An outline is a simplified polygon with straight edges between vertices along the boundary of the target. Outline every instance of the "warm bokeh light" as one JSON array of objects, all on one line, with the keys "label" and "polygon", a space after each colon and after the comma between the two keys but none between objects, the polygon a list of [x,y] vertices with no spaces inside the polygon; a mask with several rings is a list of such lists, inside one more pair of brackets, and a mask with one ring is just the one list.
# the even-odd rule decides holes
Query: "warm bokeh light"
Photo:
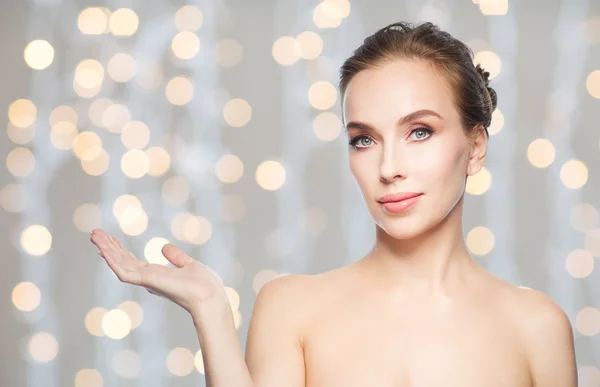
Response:
[{"label": "warm bokeh light", "polygon": [[575,320],[575,327],[579,333],[585,336],[594,336],[600,332],[600,310],[594,307],[583,307],[577,314]]},{"label": "warm bokeh light", "polygon": [[89,203],[85,203],[78,206],[75,210],[73,216],[73,222],[75,226],[79,231],[84,232],[89,232],[96,228],[100,228],[102,224],[102,213],[100,209],[96,204]]},{"label": "warm bokeh light", "polygon": [[107,309],[100,307],[95,307],[90,310],[86,315],[84,323],[86,328],[88,332],[94,336],[98,336],[99,337],[104,336],[104,332],[102,328],[102,323],[104,316],[108,311]]},{"label": "warm bokeh light", "polygon": [[25,128],[31,126],[35,122],[37,115],[37,109],[33,102],[29,100],[25,99],[18,99],[12,103],[9,107],[8,112],[8,117],[11,123],[15,126],[21,128]]},{"label": "warm bokeh light", "polygon": [[323,110],[329,109],[334,106],[337,100],[337,89],[331,82],[327,81],[317,81],[310,86],[308,93],[308,100],[311,106],[312,106],[316,109]]},{"label": "warm bokeh light", "polygon": [[17,309],[25,312],[29,312],[34,310],[40,305],[41,297],[41,291],[34,283],[25,281],[18,284],[13,288],[12,295],[12,301],[14,305]]},{"label": "warm bokeh light", "polygon": [[588,92],[593,98],[600,99],[600,70],[593,70],[586,78],[586,88]]},{"label": "warm bokeh light", "polygon": [[66,105],[60,105],[55,108],[51,111],[49,118],[49,123],[51,127],[63,122],[67,122],[75,126],[77,125],[78,121],[78,115],[74,108],[70,106]]},{"label": "warm bokeh light", "polygon": [[498,76],[501,70],[501,61],[497,54],[492,51],[480,51],[476,53],[475,52],[473,61],[474,65],[480,64],[482,68],[486,71],[490,73],[489,80],[491,80]]},{"label": "warm bokeh light", "polygon": [[144,248],[144,256],[147,261],[151,263],[163,265],[169,265],[170,263],[162,253],[162,248],[170,242],[167,239],[159,237],[154,237],[147,242]]},{"label": "warm bokeh light", "polygon": [[32,173],[35,167],[36,163],[35,157],[31,151],[27,148],[15,148],[9,152],[6,159],[6,166],[8,170],[13,176],[18,177],[25,177]]},{"label": "warm bokeh light", "polygon": [[181,212],[174,216],[171,222],[171,233],[180,241],[187,241],[185,235],[185,225],[188,220],[194,215],[188,212]]},{"label": "warm bokeh light", "polygon": [[300,45],[301,49],[299,55],[301,58],[311,60],[317,57],[322,53],[324,44],[322,39],[316,32],[310,31],[305,31],[298,35],[296,39]]},{"label": "warm bokeh light", "polygon": [[183,233],[185,240],[193,244],[198,245],[203,245],[211,238],[212,234],[212,224],[208,220],[208,219],[202,216],[190,216],[185,222],[183,226]]},{"label": "warm bokeh light", "polygon": [[234,288],[226,286],[225,289],[232,311],[239,309],[240,303],[240,297],[238,293]]},{"label": "warm bokeh light", "polygon": [[214,50],[214,54],[220,66],[230,68],[234,66],[240,62],[242,58],[243,54],[243,48],[241,44],[236,40],[231,38],[226,38],[218,41],[215,46]]},{"label": "warm bokeh light", "polygon": [[139,19],[136,13],[132,10],[128,8],[120,8],[113,12],[109,20],[109,28],[112,33],[116,36],[130,36],[134,34],[138,29]]},{"label": "warm bokeh light", "polygon": [[194,364],[196,369],[199,373],[203,375],[205,374],[204,363],[203,357],[201,349],[198,349],[194,357]]},{"label": "warm bokeh light", "polygon": [[252,108],[250,104],[245,100],[240,98],[236,98],[228,101],[225,105],[223,109],[223,114],[224,118],[228,125],[235,127],[242,127],[246,125],[250,120],[252,116]]},{"label": "warm bokeh light", "polygon": [[505,15],[508,11],[508,0],[494,0],[492,1],[486,0],[484,1],[479,1],[479,6],[481,13],[488,16],[497,15]]},{"label": "warm bokeh light", "polygon": [[482,256],[487,254],[493,249],[494,245],[494,236],[491,230],[485,227],[481,226],[477,226],[472,229],[467,235],[466,242],[467,246],[472,253],[476,255]]},{"label": "warm bokeh light", "polygon": [[313,121],[313,132],[318,139],[327,142],[335,140],[340,135],[342,127],[342,123],[340,117],[336,114],[332,112],[322,112],[317,115]]},{"label": "warm bokeh light", "polygon": [[90,148],[84,152],[81,158],[81,166],[84,172],[91,176],[99,176],[106,172],[109,166],[110,160],[108,152],[104,149],[96,146]]},{"label": "warm bokeh light", "polygon": [[103,119],[104,113],[108,107],[114,103],[110,99],[104,98],[100,98],[93,101],[90,105],[88,109],[88,115],[90,120],[94,125],[99,127],[103,127]]},{"label": "warm bokeh light", "polygon": [[492,182],[492,176],[489,170],[484,166],[482,166],[479,172],[474,175],[468,176],[465,191],[472,195],[481,195],[485,193],[490,189]]},{"label": "warm bokeh light", "polygon": [[134,379],[138,377],[140,373],[142,366],[140,357],[137,352],[129,349],[121,349],[117,351],[112,360],[112,367],[116,374],[120,377],[126,379]]},{"label": "warm bokeh light", "polygon": [[277,39],[274,43],[272,47],[272,55],[276,62],[284,66],[289,66],[295,64],[299,60],[302,53],[302,48],[299,42],[294,37],[290,36],[284,36]]},{"label": "warm bokeh light", "polygon": [[144,210],[140,207],[129,206],[123,213],[119,219],[119,225],[122,231],[127,235],[132,236],[136,236],[141,234],[147,229],[148,225],[148,216]]},{"label": "warm bokeh light", "polygon": [[170,204],[175,205],[181,205],[187,201],[189,197],[190,193],[190,185],[188,181],[184,178],[180,176],[172,176],[163,183],[162,190],[162,196],[165,201]]},{"label": "warm bokeh light", "polygon": [[138,208],[142,208],[142,205],[140,201],[135,195],[125,194],[118,197],[115,201],[113,205],[113,214],[115,218],[119,221],[124,214],[129,208],[133,207]]},{"label": "warm bokeh light", "polygon": [[587,181],[588,175],[588,170],[586,166],[583,162],[579,160],[571,159],[564,163],[560,171],[560,178],[563,183],[567,188],[574,189],[578,189],[584,186]]},{"label": "warm bokeh light", "polygon": [[175,36],[172,41],[171,48],[175,56],[181,59],[187,60],[195,57],[199,52],[201,47],[201,43],[199,37],[195,33],[188,31],[182,31]]},{"label": "warm bokeh light", "polygon": [[127,82],[133,78],[135,74],[136,70],[136,61],[130,54],[126,53],[118,53],[111,58],[108,63],[107,67],[107,71],[109,75],[114,81],[123,83]]},{"label": "warm bokeh light", "polygon": [[116,308],[122,310],[127,313],[131,320],[131,329],[134,329],[140,326],[143,320],[143,310],[141,306],[137,303],[133,301],[125,301],[120,304]]},{"label": "warm bokeh light", "polygon": [[[342,13],[338,9],[340,8],[330,5],[335,1],[331,0],[332,1],[323,1],[319,3],[315,7],[313,11],[313,23],[319,28],[335,28],[341,25],[342,19]],[[340,2],[339,0],[334,2]],[[345,1],[348,3],[349,7],[349,2]]]},{"label": "warm bokeh light", "polygon": [[87,35],[98,35],[103,34],[106,30],[108,26],[108,18],[106,13],[101,9],[97,7],[89,7],[82,10],[79,15],[78,20],[78,27],[81,33]]},{"label": "warm bokeh light", "polygon": [[124,126],[131,121],[131,114],[129,109],[125,105],[119,104],[112,104],[104,110],[102,117],[102,124],[109,132],[116,133],[121,133]]},{"label": "warm bokeh light", "polygon": [[94,369],[82,369],[78,371],[75,377],[75,387],[103,387],[103,380],[102,376],[98,370]]},{"label": "warm bokeh light", "polygon": [[46,227],[42,225],[30,225],[22,232],[20,240],[21,247],[29,254],[35,256],[41,256],[47,253],[52,248],[52,235]]},{"label": "warm bokeh light", "polygon": [[178,9],[175,14],[174,21],[176,27],[181,31],[195,31],[201,28],[203,21],[203,14],[201,10],[194,6],[190,5],[186,5]]},{"label": "warm bokeh light", "polygon": [[527,154],[529,161],[534,167],[541,168],[545,168],[552,164],[555,158],[556,152],[554,147],[552,143],[548,140],[543,138],[539,138],[531,142],[528,147]]},{"label": "warm bokeh light", "polygon": [[102,329],[105,335],[110,338],[118,340],[123,338],[129,334],[131,330],[132,323],[130,318],[128,314],[124,311],[120,309],[112,309],[105,313],[102,319]]},{"label": "warm bokeh light", "polygon": [[59,344],[55,337],[50,332],[37,332],[31,336],[28,342],[28,350],[31,357],[36,361],[42,363],[46,363],[52,361],[57,356],[59,349]]},{"label": "warm bokeh light", "polygon": [[584,278],[590,275],[594,269],[594,258],[590,252],[586,250],[582,249],[576,249],[567,255],[565,264],[567,272],[575,278]]},{"label": "warm bokeh light", "polygon": [[500,109],[497,106],[496,108],[492,114],[492,121],[489,127],[488,128],[488,134],[491,136],[498,134],[502,129],[504,125],[504,116]]},{"label": "warm bokeh light", "polygon": [[149,148],[145,151],[149,161],[148,171],[148,175],[158,177],[162,176],[168,172],[170,168],[171,164],[171,158],[167,150],[158,146]]},{"label": "warm bokeh light", "polygon": [[570,219],[571,223],[574,229],[581,232],[586,232],[596,227],[599,221],[600,217],[597,209],[593,205],[586,203],[579,203],[572,208]]},{"label": "warm bokeh light", "polygon": [[98,93],[103,83],[105,70],[101,63],[94,59],[86,59],[79,62],[75,70],[74,79],[74,87],[79,96],[85,98],[90,98]]},{"label": "warm bokeh light", "polygon": [[240,158],[235,155],[224,155],[217,161],[217,165],[215,167],[215,173],[217,174],[217,178],[224,183],[234,183],[239,180],[244,172],[244,164]]},{"label": "warm bokeh light", "polygon": [[149,142],[150,138],[150,131],[148,127],[144,122],[138,121],[130,121],[122,128],[121,133],[121,140],[124,146],[129,149],[141,149],[147,146]]},{"label": "warm bokeh light", "polygon": [[86,151],[91,148],[102,148],[102,140],[98,134],[92,131],[85,131],[78,134],[74,139],[72,148],[75,156],[80,159],[83,159],[83,156]]},{"label": "warm bokeh light", "polygon": [[23,210],[27,202],[27,192],[23,186],[19,184],[15,183],[9,183],[0,190],[0,205],[6,212],[13,213],[17,213]]},{"label": "warm bokeh light", "polygon": [[137,179],[142,177],[148,173],[150,162],[149,158],[145,151],[138,149],[132,149],[124,153],[121,159],[121,169],[126,176],[132,179]]},{"label": "warm bokeh light", "polygon": [[194,94],[194,87],[192,83],[189,78],[182,76],[178,76],[171,79],[166,86],[165,93],[168,101],[174,105],[182,106],[187,104],[192,98]]},{"label": "warm bokeh light", "polygon": [[187,376],[193,371],[195,366],[194,361],[194,355],[189,349],[181,347],[177,347],[170,351],[168,355],[166,360],[166,364],[168,369],[173,375],[180,376]]},{"label": "warm bokeh light", "polygon": [[48,41],[44,40],[34,40],[27,45],[24,51],[24,59],[28,66],[35,70],[42,70],[50,66],[54,59],[54,49]]},{"label": "warm bokeh light", "polygon": [[19,145],[23,145],[27,144],[33,140],[35,133],[35,126],[30,126],[26,128],[21,128],[14,126],[10,121],[7,125],[7,135],[10,140],[14,143]]},{"label": "warm bokeh light", "polygon": [[277,190],[282,187],[285,182],[286,178],[286,173],[285,169],[282,164],[276,161],[272,160],[266,160],[259,165],[256,170],[255,178],[260,187],[266,190],[272,191]]}]

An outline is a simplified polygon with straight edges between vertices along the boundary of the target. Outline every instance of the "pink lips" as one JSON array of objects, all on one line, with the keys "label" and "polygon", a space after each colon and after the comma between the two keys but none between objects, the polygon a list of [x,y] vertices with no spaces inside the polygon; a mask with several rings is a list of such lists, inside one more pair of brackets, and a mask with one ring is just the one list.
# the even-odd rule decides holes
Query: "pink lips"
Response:
[{"label": "pink lips", "polygon": [[402,193],[389,194],[382,197],[378,200],[388,212],[392,212],[395,213],[403,211],[413,206],[419,199],[422,193],[407,192],[400,192]]}]

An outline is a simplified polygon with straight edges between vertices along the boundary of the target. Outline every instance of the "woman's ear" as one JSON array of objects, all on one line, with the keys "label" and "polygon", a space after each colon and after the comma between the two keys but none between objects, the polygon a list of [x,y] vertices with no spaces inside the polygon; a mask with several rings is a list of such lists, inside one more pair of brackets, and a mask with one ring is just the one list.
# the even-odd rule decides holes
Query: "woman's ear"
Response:
[{"label": "woman's ear", "polygon": [[484,161],[487,151],[487,146],[488,140],[485,129],[482,125],[478,125],[474,127],[470,135],[470,152],[467,169],[467,176],[475,175],[480,171],[484,163]]}]

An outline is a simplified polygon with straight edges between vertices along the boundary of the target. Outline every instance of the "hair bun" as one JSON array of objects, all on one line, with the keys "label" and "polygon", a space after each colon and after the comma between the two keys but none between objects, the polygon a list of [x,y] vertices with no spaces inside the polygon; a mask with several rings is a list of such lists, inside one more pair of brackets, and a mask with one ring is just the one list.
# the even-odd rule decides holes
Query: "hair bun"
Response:
[{"label": "hair bun", "polygon": [[476,68],[477,73],[480,75],[484,82],[485,87],[490,97],[492,107],[492,111],[496,109],[497,103],[497,95],[494,89],[489,86],[490,79],[489,81],[489,79],[490,73],[482,68],[480,64],[477,64],[475,68]]}]

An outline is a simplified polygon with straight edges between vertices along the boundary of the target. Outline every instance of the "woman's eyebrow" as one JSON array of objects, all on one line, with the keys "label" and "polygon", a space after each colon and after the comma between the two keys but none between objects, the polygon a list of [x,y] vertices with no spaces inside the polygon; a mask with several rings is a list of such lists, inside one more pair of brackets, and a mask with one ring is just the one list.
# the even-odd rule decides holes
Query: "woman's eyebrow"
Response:
[{"label": "woman's eyebrow", "polygon": [[[417,119],[427,116],[433,116],[443,119],[443,117],[438,113],[432,110],[428,109],[422,109],[417,111],[410,113],[399,119],[397,125],[400,126]],[[346,128],[346,132],[353,128],[367,130],[373,130],[373,128],[368,124],[356,121],[352,121],[347,123]]]}]

